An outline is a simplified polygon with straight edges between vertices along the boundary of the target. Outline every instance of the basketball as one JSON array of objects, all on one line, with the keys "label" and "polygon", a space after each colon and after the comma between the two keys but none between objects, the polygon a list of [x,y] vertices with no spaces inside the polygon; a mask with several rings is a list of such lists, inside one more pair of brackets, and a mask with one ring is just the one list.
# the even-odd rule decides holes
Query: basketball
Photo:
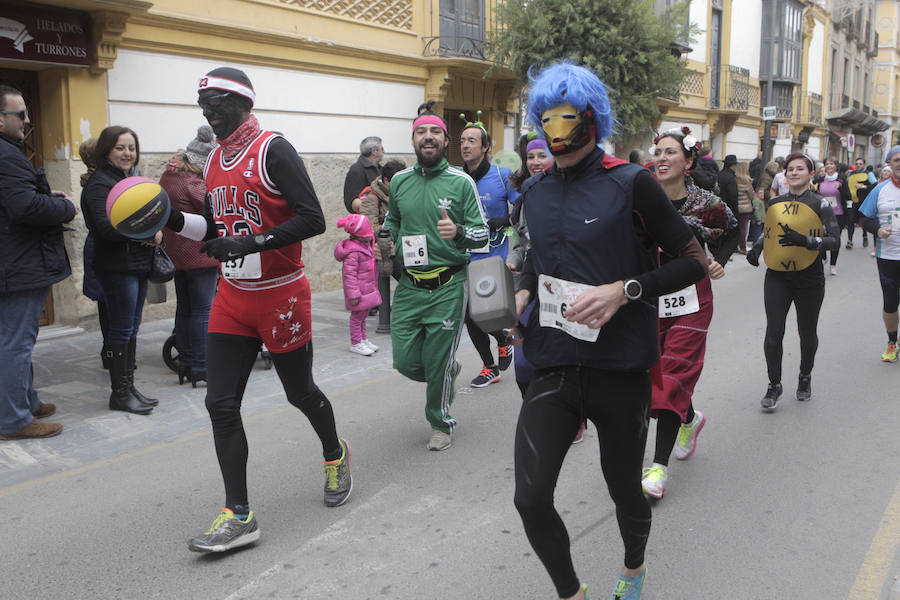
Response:
[{"label": "basketball", "polygon": [[166,191],[157,183],[149,178],[136,176],[123,179],[112,188],[107,197],[106,211],[112,225],[120,233],[133,239],[147,239],[153,237],[167,222],[170,212],[170,202]]}]

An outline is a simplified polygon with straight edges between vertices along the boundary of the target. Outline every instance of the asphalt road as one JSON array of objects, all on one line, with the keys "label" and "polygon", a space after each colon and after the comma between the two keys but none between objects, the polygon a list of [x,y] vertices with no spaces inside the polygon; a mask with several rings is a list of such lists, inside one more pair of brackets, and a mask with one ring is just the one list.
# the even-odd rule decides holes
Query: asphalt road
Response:
[{"label": "asphalt road", "polygon": [[[406,380],[391,369],[388,337],[370,336],[383,349],[370,359],[346,352],[346,314],[337,295],[313,298],[317,379],[334,404],[340,434],[353,444],[353,493],[346,506],[330,509],[323,506],[320,447],[304,417],[283,400],[274,371],[256,370],[246,395],[245,420],[250,446],[250,498],[263,534],[257,546],[217,557],[188,552],[186,539],[207,529],[221,506],[222,489],[201,391],[179,387],[154,354],[172,326],[170,321],[144,325],[138,379],[161,399],[160,408],[147,419],[105,411],[105,374],[95,364],[96,333],[39,345],[35,353],[38,384],[44,396],[58,403],[67,431],[52,440],[0,444],[0,565],[0,599],[212,598],[397,599],[553,598],[552,584],[529,546],[513,504],[512,443],[520,398],[510,370],[501,382],[479,391],[466,386],[481,365],[468,342],[459,354],[464,367],[453,412],[460,424],[449,450],[439,453],[425,451],[429,430],[423,415],[423,385]],[[828,277],[811,403],[793,400],[799,357],[795,320],[790,315],[784,357],[785,396],[773,415],[758,409],[767,383],[763,355],[762,269],[753,269],[736,254],[724,279],[714,282],[715,314],[709,337],[705,370],[694,403],[710,417],[691,461],[672,461],[666,497],[656,504],[647,557],[649,572],[644,599],[888,599],[900,568],[896,552],[900,534],[900,411],[895,393],[900,365],[879,362],[885,343],[874,258],[860,248],[841,252],[838,277]],[[569,528],[577,570],[596,599],[609,596],[623,554],[613,509],[600,473],[595,429],[589,426],[584,443],[571,449],[557,489],[557,504]],[[646,454],[652,458],[654,427]]]}]

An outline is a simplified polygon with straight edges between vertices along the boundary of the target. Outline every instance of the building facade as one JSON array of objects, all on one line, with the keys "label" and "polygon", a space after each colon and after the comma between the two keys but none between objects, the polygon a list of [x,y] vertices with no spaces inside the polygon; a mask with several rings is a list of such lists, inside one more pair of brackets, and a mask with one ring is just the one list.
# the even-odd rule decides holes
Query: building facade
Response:
[{"label": "building facade", "polygon": [[[46,0],[40,4],[16,0],[0,4],[0,80],[23,90],[35,125],[28,133],[28,153],[35,164],[44,167],[53,186],[78,198],[83,167],[77,155],[80,144],[113,123],[130,126],[140,135],[142,171],[145,176],[157,177],[170,156],[188,143],[204,120],[195,100],[198,78],[216,66],[231,65],[245,70],[253,83],[258,97],[254,109],[263,127],[283,133],[303,156],[330,224],[343,215],[342,189],[345,171],[357,158],[360,139],[370,135],[381,136],[388,156],[412,164],[411,121],[420,103],[434,99],[454,132],[461,128],[460,112],[470,117],[479,109],[499,151],[511,137],[517,103],[517,83],[510,73],[491,67],[484,54],[485,33],[494,25],[496,0],[216,0],[185,2],[178,0]],[[75,276],[55,286],[44,322],[69,325],[93,321],[94,305],[81,296],[82,246],[86,232],[80,215],[66,241]],[[333,260],[332,249],[340,235],[330,226],[328,233],[305,243],[304,256],[311,285],[317,290],[335,288],[340,282],[340,265]],[[173,292],[161,313],[173,313]],[[455,143],[450,157],[459,155]]]},{"label": "building facade", "polygon": [[[657,102],[664,113],[659,130],[688,124],[719,160],[728,154],[735,154],[739,160],[752,160],[768,138],[772,157],[802,150],[819,160],[831,155],[847,163],[860,155],[875,163],[883,156],[882,134],[888,126],[875,105],[875,57],[879,47],[879,34],[875,29],[876,0],[693,0],[690,5],[690,20],[699,30],[683,55],[690,70],[677,98],[662,98]],[[894,28],[892,38],[896,41],[896,15],[888,24],[889,11],[897,11],[897,2],[881,2],[883,28]],[[764,107],[774,108],[771,120],[762,118]]]}]

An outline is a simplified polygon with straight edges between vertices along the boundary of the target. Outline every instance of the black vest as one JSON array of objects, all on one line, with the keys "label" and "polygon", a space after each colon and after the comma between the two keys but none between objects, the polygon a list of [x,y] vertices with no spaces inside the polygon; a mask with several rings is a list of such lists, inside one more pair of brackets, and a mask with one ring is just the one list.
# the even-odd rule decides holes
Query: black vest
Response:
[{"label": "black vest", "polygon": [[[628,279],[657,267],[656,249],[644,247],[635,232],[632,208],[632,188],[634,179],[642,167],[631,164],[614,164],[598,149],[577,165],[562,171],[554,167],[542,177],[536,177],[523,188],[523,204],[531,242],[531,259],[536,275],[545,274],[565,280],[594,286]],[[658,339],[657,310],[652,298],[647,302],[630,302],[621,307],[610,321],[603,326],[596,342],[581,341],[557,329],[539,326],[539,310],[532,311],[525,332],[525,355],[536,368],[577,365],[616,370],[648,370],[658,361]]]}]

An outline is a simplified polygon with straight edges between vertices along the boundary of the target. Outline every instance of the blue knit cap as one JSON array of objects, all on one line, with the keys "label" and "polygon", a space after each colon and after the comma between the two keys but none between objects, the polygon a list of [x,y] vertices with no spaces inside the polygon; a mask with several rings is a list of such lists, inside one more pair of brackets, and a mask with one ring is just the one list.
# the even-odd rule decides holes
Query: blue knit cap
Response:
[{"label": "blue knit cap", "polygon": [[888,152],[886,156],[885,161],[886,162],[890,161],[891,157],[896,154],[900,153],[900,145],[896,145],[891,148]]}]

